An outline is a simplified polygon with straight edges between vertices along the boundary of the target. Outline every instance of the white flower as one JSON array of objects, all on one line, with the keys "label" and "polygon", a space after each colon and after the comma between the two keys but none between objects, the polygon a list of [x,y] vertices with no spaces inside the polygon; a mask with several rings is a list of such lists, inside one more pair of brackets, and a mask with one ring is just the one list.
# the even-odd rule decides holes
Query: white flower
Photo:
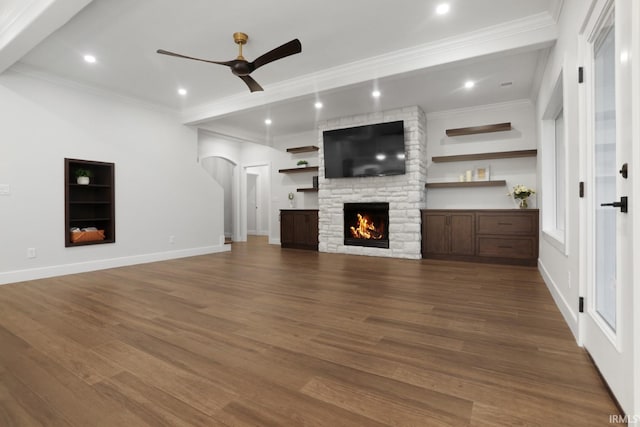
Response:
[{"label": "white flower", "polygon": [[521,184],[517,184],[519,185],[514,186],[512,192],[508,194],[511,195],[516,199],[525,199],[529,197],[533,194],[535,194],[535,190],[529,188]]}]

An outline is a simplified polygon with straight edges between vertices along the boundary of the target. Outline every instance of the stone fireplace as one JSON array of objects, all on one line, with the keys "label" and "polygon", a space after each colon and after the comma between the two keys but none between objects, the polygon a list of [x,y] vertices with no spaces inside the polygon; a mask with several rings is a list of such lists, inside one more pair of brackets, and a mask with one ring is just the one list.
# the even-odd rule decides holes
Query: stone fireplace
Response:
[{"label": "stone fireplace", "polygon": [[389,203],[344,203],[344,245],[385,248],[389,249],[389,236],[388,232],[389,220]]},{"label": "stone fireplace", "polygon": [[[319,216],[319,251],[324,252],[415,259],[421,258],[421,222],[420,209],[426,208],[426,118],[424,113],[419,107],[415,106],[363,115],[340,118],[319,123],[318,143],[319,149],[319,189],[318,194]],[[375,177],[341,178],[327,179],[324,175],[323,131],[392,121],[403,120],[405,132],[405,159],[406,173],[402,175]],[[347,234],[353,224],[345,224],[345,204],[364,203],[368,204],[383,203],[389,207],[385,227],[387,246],[381,246],[371,243],[353,245]],[[377,227],[379,220],[373,219],[373,223]],[[358,239],[357,243],[361,243],[363,239]]]}]

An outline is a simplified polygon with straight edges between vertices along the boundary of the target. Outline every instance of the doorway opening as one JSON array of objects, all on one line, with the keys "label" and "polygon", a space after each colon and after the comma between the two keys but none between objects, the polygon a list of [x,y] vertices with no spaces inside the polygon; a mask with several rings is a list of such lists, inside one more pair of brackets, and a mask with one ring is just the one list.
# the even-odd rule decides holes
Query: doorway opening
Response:
[{"label": "doorway opening", "polygon": [[223,157],[214,156],[212,157],[206,157],[201,159],[201,165],[218,184],[222,187],[224,194],[223,204],[224,220],[224,230],[225,244],[229,244],[233,242],[235,220],[237,213],[233,202],[234,198],[234,176],[236,172],[236,164],[230,160]]}]

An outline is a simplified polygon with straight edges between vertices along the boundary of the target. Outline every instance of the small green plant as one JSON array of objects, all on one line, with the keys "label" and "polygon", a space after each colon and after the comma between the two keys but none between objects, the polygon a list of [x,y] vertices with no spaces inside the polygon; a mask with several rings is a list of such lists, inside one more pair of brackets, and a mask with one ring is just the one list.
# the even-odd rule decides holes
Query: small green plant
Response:
[{"label": "small green plant", "polygon": [[80,168],[75,170],[75,176],[78,177],[87,177],[91,178],[92,176],[92,172],[89,170]]},{"label": "small green plant", "polygon": [[306,166],[308,165],[308,161],[304,160],[300,160],[297,162],[297,166]]}]

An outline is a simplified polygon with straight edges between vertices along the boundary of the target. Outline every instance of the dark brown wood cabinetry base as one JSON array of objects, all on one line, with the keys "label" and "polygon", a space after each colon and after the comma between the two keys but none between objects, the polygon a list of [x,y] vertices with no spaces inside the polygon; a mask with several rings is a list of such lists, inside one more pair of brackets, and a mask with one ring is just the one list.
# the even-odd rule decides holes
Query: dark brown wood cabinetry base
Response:
[{"label": "dark brown wood cabinetry base", "polygon": [[519,210],[422,210],[422,252],[423,258],[452,260],[533,266],[537,265],[539,239],[538,234],[539,213],[537,209]]},{"label": "dark brown wood cabinetry base", "polygon": [[281,248],[288,248],[314,250],[318,251],[318,210],[281,210],[280,216],[281,240]]}]

